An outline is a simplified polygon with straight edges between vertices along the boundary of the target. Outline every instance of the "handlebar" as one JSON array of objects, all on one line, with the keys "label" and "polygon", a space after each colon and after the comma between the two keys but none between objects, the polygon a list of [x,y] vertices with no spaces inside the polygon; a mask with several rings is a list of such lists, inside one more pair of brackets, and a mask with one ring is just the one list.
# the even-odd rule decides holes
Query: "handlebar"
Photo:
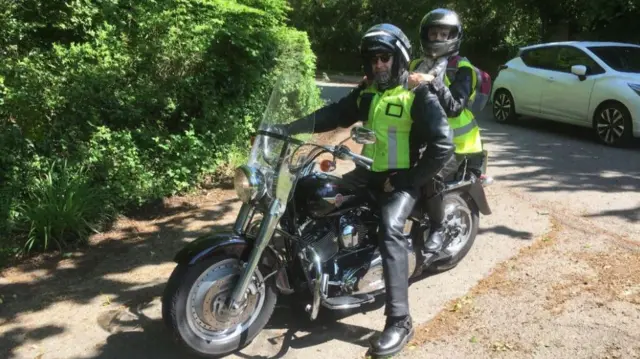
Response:
[{"label": "handlebar", "polygon": [[353,152],[347,147],[343,145],[338,145],[332,151],[336,157],[343,159],[349,159],[353,161],[357,165],[370,169],[370,167],[373,163],[373,160],[367,157],[357,154]]},{"label": "handlebar", "polygon": [[[354,153],[346,146],[342,144],[335,146],[327,146],[309,142],[305,143],[305,142],[280,133],[262,130],[258,130],[258,134],[291,142],[301,146],[310,145],[331,153],[336,157],[346,160],[352,160],[355,164],[370,170],[370,166],[373,164],[373,160],[367,157]],[[318,153],[311,157],[314,158],[321,154]]]}]

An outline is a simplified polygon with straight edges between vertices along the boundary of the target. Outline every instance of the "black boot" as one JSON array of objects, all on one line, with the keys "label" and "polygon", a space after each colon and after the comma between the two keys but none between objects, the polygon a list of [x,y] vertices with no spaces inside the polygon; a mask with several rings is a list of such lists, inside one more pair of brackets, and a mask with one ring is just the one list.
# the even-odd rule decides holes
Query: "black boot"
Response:
[{"label": "black boot", "polygon": [[429,236],[424,246],[424,251],[427,253],[439,253],[442,249],[445,237],[444,227],[445,226],[441,225],[431,229]]},{"label": "black boot", "polygon": [[393,356],[401,351],[414,335],[414,330],[412,324],[412,320],[410,316],[404,316],[402,317],[387,317],[385,327],[381,335],[376,339],[371,341],[371,346],[369,353],[373,358],[380,357]]},{"label": "black boot", "polygon": [[435,258],[439,255],[442,250],[443,245],[445,237],[444,226],[440,226],[436,227],[432,227],[428,238],[422,249],[422,254],[421,258],[425,267],[429,266]]}]

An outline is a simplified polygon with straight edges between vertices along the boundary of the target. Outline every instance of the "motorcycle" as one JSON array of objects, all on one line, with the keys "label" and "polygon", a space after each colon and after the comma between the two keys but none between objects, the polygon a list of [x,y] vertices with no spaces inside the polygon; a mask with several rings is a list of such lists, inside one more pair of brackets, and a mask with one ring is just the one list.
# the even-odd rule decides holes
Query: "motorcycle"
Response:
[{"label": "motorcycle", "polygon": [[[313,88],[299,86],[305,79],[293,72],[281,75],[275,85],[253,144],[248,162],[236,170],[233,185],[242,204],[232,230],[227,233],[211,233],[200,237],[186,245],[174,258],[177,264],[168,281],[162,299],[162,314],[164,322],[176,340],[195,353],[205,357],[218,357],[228,355],[248,345],[264,328],[274,311],[278,296],[305,292],[310,299],[305,308],[311,320],[316,319],[320,310],[344,310],[374,302],[376,297],[384,292],[382,260],[377,243],[379,216],[374,193],[327,173],[335,168],[336,159],[352,161],[355,165],[370,169],[372,160],[350,150],[344,143],[348,138],[336,145],[327,145],[312,139],[313,121],[305,133],[290,137],[277,130],[279,125],[289,123],[303,115],[305,94]],[[429,221],[419,200],[407,222],[406,235],[410,277],[416,277],[424,271],[439,272],[453,268],[467,255],[475,240],[479,223],[479,214],[491,214],[481,181],[462,165],[460,173],[447,183],[444,192],[447,223],[444,249],[427,269],[416,262],[417,244],[429,234]],[[349,137],[358,144],[373,144],[376,140],[374,132],[364,127],[354,126]],[[317,158],[325,153],[334,158],[318,163]]]}]

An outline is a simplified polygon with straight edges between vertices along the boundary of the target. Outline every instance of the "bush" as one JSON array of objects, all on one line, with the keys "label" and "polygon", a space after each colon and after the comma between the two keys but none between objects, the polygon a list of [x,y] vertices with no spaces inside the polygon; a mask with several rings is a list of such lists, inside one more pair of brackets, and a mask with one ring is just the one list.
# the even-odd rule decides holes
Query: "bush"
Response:
[{"label": "bush", "polygon": [[[246,140],[259,120],[276,76],[293,63],[308,81],[299,85],[309,97],[302,105],[308,112],[320,104],[314,83],[315,61],[306,34],[285,26],[286,0],[157,0],[148,2],[108,1],[59,9],[53,4],[37,12],[29,11],[35,1],[26,1],[21,11],[1,15],[12,26],[0,31],[7,34],[0,51],[7,56],[0,65],[0,100],[0,121],[11,125],[0,128],[0,151],[15,154],[0,160],[0,236],[22,238],[21,245],[29,238],[29,249],[45,249],[47,243],[74,243],[83,237],[112,210],[121,210],[169,195],[186,192],[231,157],[241,158],[247,150]],[[102,211],[88,205],[87,198],[94,193],[105,200]],[[44,35],[42,23],[60,31]],[[78,201],[69,208],[59,205],[68,201]],[[75,221],[63,216],[76,212]],[[53,165],[59,161],[66,161],[67,166]]]}]

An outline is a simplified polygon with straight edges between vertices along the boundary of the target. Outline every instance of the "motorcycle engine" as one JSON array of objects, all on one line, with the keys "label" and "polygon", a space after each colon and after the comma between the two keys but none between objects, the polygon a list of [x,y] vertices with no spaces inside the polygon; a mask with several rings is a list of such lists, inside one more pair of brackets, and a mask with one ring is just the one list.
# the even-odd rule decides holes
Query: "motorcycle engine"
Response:
[{"label": "motorcycle engine", "polygon": [[312,223],[304,228],[301,242],[303,246],[312,248],[320,258],[322,262],[325,262],[333,257],[342,250],[350,251],[357,248],[365,241],[368,230],[367,226],[361,221],[357,213],[349,213],[342,216],[329,218],[329,219]]}]

